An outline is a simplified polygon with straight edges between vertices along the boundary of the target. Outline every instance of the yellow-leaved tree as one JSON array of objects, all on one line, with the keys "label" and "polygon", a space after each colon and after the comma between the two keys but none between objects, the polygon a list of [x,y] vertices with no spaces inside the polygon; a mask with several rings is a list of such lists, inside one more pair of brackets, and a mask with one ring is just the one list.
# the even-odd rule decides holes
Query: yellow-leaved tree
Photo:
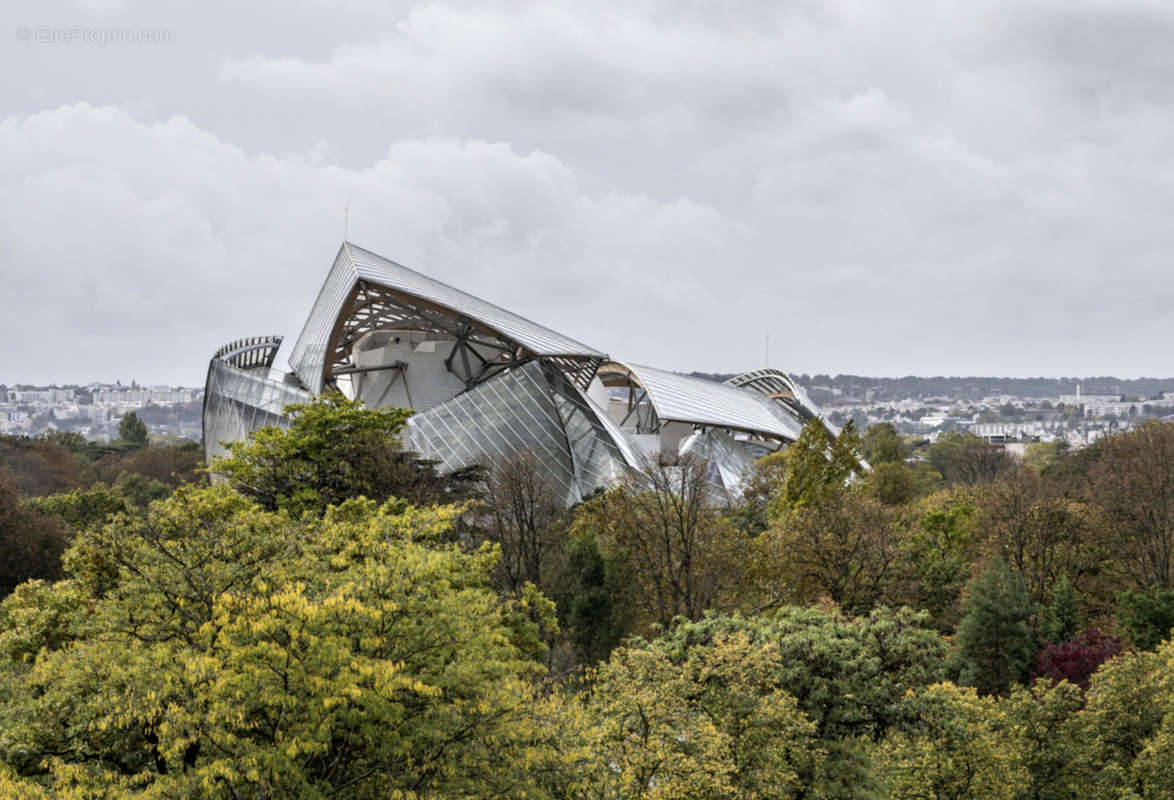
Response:
[{"label": "yellow-leaved tree", "polygon": [[989,800],[1013,800],[1028,783],[1028,776],[1020,758],[1019,743],[1012,721],[996,699],[979,697],[974,689],[943,683],[930,686],[917,694],[917,701],[924,707],[921,730],[893,730],[872,751],[874,773],[886,789],[886,796],[895,800],[969,800],[974,797]]},{"label": "yellow-leaved tree", "polygon": [[533,745],[528,678],[539,669],[521,645],[535,638],[521,600],[503,601],[487,584],[497,553],[488,546],[469,553],[442,540],[458,509],[349,500],[318,519],[291,520],[285,512],[268,512],[228,488],[184,488],[140,517],[124,516],[80,537],[66,556],[68,579],[55,584],[25,583],[0,610],[0,757],[9,783],[34,798],[39,788],[59,797],[216,797],[283,798],[522,795],[534,787],[517,772]]},{"label": "yellow-leaved tree", "polygon": [[716,635],[710,645],[674,653],[670,642],[645,643],[639,641],[618,650],[599,669],[598,679],[588,705],[590,750],[595,754],[593,782],[598,797],[631,800],[646,798],[721,797],[725,798],[800,797],[804,788],[801,776],[812,774],[822,755],[814,724],[799,708],[796,699],[780,687],[775,673],[779,653],[770,645],[756,645],[745,632]]}]

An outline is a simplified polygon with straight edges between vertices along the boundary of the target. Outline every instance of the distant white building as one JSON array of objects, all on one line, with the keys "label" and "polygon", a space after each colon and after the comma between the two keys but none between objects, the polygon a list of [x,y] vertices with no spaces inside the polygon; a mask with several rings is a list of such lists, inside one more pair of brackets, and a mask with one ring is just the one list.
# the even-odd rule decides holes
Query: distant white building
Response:
[{"label": "distant white building", "polygon": [[1049,435],[1051,430],[1059,425],[1059,423],[1035,421],[1028,422],[1011,422],[975,423],[969,427],[968,432],[976,436],[990,439],[996,437],[1006,439],[1037,438]]},{"label": "distant white building", "polygon": [[101,406],[116,406],[130,408],[140,408],[149,404],[160,405],[172,405],[182,403],[189,403],[193,401],[193,393],[190,389],[163,387],[151,387],[149,388],[120,388],[111,390],[95,391],[93,395],[93,404]]},{"label": "distant white building", "polygon": [[8,402],[23,405],[45,405],[75,402],[76,392],[72,389],[61,389],[51,388],[49,389],[21,390],[11,390],[7,392]]}]

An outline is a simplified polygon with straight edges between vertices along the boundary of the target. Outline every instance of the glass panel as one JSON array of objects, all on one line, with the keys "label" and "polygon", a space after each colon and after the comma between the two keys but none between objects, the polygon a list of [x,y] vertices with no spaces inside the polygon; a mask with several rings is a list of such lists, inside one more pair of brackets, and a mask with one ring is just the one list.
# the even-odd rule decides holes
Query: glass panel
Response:
[{"label": "glass panel", "polygon": [[532,362],[501,375],[411,418],[405,436],[405,445],[426,457],[437,460],[444,471],[530,451],[540,458],[564,492],[568,503],[579,502],[581,494],[563,426],[550,386],[539,364]]},{"label": "glass panel", "polygon": [[203,419],[205,456],[209,459],[228,452],[222,443],[243,440],[252,432],[268,425],[287,426],[289,421],[282,412],[287,404],[309,402],[311,395],[304,390],[271,377],[264,370],[242,370],[215,358],[210,364],[205,391],[205,405]]}]

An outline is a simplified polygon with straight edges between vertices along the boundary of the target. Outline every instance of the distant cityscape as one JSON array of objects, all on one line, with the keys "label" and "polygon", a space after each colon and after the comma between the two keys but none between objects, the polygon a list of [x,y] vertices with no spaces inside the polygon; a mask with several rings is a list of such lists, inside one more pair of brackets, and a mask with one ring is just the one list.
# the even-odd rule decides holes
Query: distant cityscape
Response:
[{"label": "distant cityscape", "polygon": [[[1174,421],[1174,379],[1120,379],[1113,377],[1069,378],[918,377],[878,378],[847,375],[794,375],[797,380],[837,426],[851,419],[859,429],[881,422],[890,422],[899,433],[922,436],[931,441],[947,430],[970,433],[996,443],[1012,445],[1063,440],[1072,448],[1084,447],[1113,432],[1126,430],[1147,419]],[[699,376],[719,380],[728,375],[693,373]]]},{"label": "distant cityscape", "polygon": [[[901,433],[934,439],[944,431],[968,432],[996,443],[1010,444],[1064,440],[1070,447],[1081,448],[1112,432],[1126,430],[1146,419],[1174,420],[1174,379],[1120,379],[1109,377],[1048,379],[907,377],[881,378],[800,374],[794,376],[837,426],[851,419],[860,428],[888,421]],[[145,422],[152,437],[167,441],[200,440],[204,388],[175,386],[124,384],[117,382],[80,385],[0,384],[0,434],[33,436],[51,430],[76,432],[94,441],[117,440],[120,419],[132,410]],[[728,375],[692,372],[694,376],[723,381]]]},{"label": "distant cityscape", "polygon": [[76,432],[91,440],[108,441],[118,438],[120,420],[127,412],[134,411],[146,425],[150,434],[159,439],[176,441],[184,439],[200,442],[203,389],[186,387],[125,385],[116,382],[58,386],[0,385],[0,434],[33,436],[51,430]]}]

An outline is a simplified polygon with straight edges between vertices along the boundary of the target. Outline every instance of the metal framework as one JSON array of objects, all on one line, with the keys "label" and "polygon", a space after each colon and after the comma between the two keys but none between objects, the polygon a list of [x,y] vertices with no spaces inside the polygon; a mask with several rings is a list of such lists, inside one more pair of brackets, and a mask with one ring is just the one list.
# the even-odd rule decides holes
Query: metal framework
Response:
[{"label": "metal framework", "polygon": [[[453,346],[445,362],[447,368],[470,388],[500,373],[538,358],[538,354],[476,319],[421,298],[366,280],[358,280],[350,292],[330,334],[328,353],[324,373],[324,385],[337,386],[336,376],[377,369],[356,367],[351,359],[353,345],[366,334],[385,329],[408,329],[432,332],[451,338]],[[578,354],[545,355],[543,359],[555,365],[578,387],[586,389],[604,358],[600,356]],[[496,354],[487,359],[483,353],[484,349]]]},{"label": "metal framework", "polygon": [[749,371],[736,375],[725,382],[728,386],[755,391],[783,404],[799,416],[804,422],[821,415],[803,389],[796,384],[790,376],[776,369],[767,367]]},{"label": "metal framework", "polygon": [[284,337],[275,335],[246,338],[231,342],[218,349],[213,356],[213,360],[223,360],[241,369],[267,369],[271,367]]},{"label": "metal framework", "polygon": [[282,342],[281,336],[265,336],[236,340],[218,349],[209,364],[204,393],[202,418],[205,456],[210,461],[214,456],[226,454],[225,442],[241,440],[253,431],[267,425],[285,426],[288,422],[283,411],[288,404],[308,402],[312,396],[295,380],[270,370]]},{"label": "metal framework", "polygon": [[290,364],[307,388],[315,392],[337,385],[338,371],[358,366],[350,362],[352,345],[363,335],[376,330],[408,327],[441,334],[442,338],[455,342],[445,367],[468,388],[536,357],[555,363],[580,389],[588,386],[605,354],[481,299],[356,246],[346,241],[341,248],[290,356]]}]

